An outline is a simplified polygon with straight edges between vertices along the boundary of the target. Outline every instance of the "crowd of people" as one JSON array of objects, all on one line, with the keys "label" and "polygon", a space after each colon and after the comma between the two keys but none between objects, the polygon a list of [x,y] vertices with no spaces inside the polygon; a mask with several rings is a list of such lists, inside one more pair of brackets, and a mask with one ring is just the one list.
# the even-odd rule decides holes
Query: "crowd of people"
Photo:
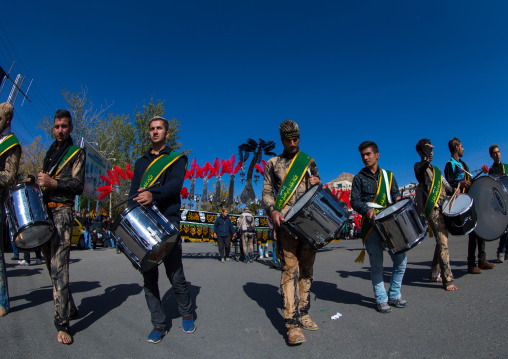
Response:
[{"label": "crowd of people", "polygon": [[[268,215],[273,259],[282,271],[281,278],[282,315],[286,326],[288,344],[297,345],[306,341],[302,330],[318,331],[319,325],[310,318],[310,292],[314,277],[313,270],[317,249],[309,244],[309,240],[289,233],[284,225],[286,214],[310,188],[321,184],[318,168],[313,158],[300,150],[300,129],[294,121],[283,121],[278,127],[284,151],[268,161],[265,168],[262,192],[263,205]],[[47,152],[36,181],[43,190],[44,203],[54,224],[55,231],[51,238],[40,247],[53,287],[55,313],[54,318],[58,343],[69,344],[73,343],[70,321],[80,317],[69,287],[69,255],[73,222],[78,213],[73,212],[74,198],[83,192],[85,152],[74,144],[71,135],[73,128],[71,113],[59,109],[54,116],[53,134],[56,139]],[[383,273],[386,244],[381,235],[375,229],[373,223],[380,211],[400,200],[401,196],[394,174],[378,165],[380,155],[378,147],[372,140],[360,143],[359,150],[364,167],[353,179],[350,206],[362,216],[360,232],[363,248],[357,260],[362,263],[366,252],[369,257],[371,278],[377,311],[385,314],[391,312],[391,307],[404,308],[408,302],[402,295],[402,283],[406,268],[407,253],[389,253],[393,266],[388,292],[385,287]],[[415,147],[421,160],[413,166],[419,185],[419,191],[415,201],[420,213],[424,214],[436,240],[435,252],[429,276],[430,280],[440,282],[447,291],[457,291],[450,267],[448,245],[448,231],[444,223],[442,204],[452,194],[466,191],[471,187],[467,166],[462,160],[464,150],[459,138],[453,138],[448,145],[452,158],[446,165],[444,177],[439,169],[431,164],[434,147],[428,139],[421,139]],[[149,206],[156,208],[166,220],[178,226],[180,220],[181,192],[187,165],[187,157],[165,146],[169,133],[169,122],[159,116],[151,118],[148,124],[151,146],[143,156],[136,161],[129,196],[128,207]],[[227,208],[223,208],[213,227],[213,235],[217,240],[220,259],[223,264],[231,257],[231,238],[235,244],[235,256],[240,254],[240,243],[246,263],[252,263],[257,255],[261,258],[269,257],[267,246],[257,246],[253,214],[248,209],[240,216],[235,229],[229,217]],[[182,241],[178,234],[177,241],[161,263],[172,286],[185,333],[191,334],[196,331],[194,306],[182,265]],[[8,104],[0,104],[0,198],[2,205],[16,181],[21,153],[19,142],[13,141],[10,126],[13,116],[13,108]],[[159,265],[141,272],[145,297],[153,328],[148,334],[147,342],[158,344],[168,332],[167,324],[159,287]],[[485,241],[472,232],[469,237],[468,273],[477,274],[496,266],[485,259]],[[82,224],[86,249],[96,249],[98,228],[110,236],[111,220],[105,216],[95,228],[89,212],[77,218]],[[0,316],[5,316],[10,311],[7,279],[3,251],[0,247]],[[505,166],[501,164],[499,148],[493,144],[489,150],[494,162],[490,174],[505,173]],[[499,263],[504,261],[507,241],[505,235],[501,238],[498,253]],[[5,211],[1,209],[2,223],[5,230]],[[108,243],[111,247],[119,245],[110,239]],[[345,235],[354,237],[354,231]]]}]

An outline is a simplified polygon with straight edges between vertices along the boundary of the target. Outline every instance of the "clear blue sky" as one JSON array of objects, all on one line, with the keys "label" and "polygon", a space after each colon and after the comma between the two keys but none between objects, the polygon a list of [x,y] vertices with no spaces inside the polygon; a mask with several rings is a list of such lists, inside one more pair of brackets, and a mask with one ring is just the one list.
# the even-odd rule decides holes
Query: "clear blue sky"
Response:
[{"label": "clear blue sky", "polygon": [[[357,148],[363,140],[374,140],[380,147],[380,166],[393,171],[401,186],[415,181],[412,165],[418,160],[414,145],[420,138],[429,137],[436,147],[434,164],[443,169],[449,156],[447,141],[456,136],[462,140],[465,150],[464,159],[472,170],[490,162],[488,146],[497,143],[508,162],[507,120],[508,65],[508,3],[500,1],[227,1],[135,1],[107,2],[93,1],[48,1],[3,2],[0,33],[0,64],[7,71],[13,59],[17,61],[15,71],[34,79],[32,90],[33,104],[17,102],[15,130],[26,143],[42,133],[35,128],[38,118],[66,106],[59,92],[64,88],[78,93],[82,85],[88,87],[90,99],[97,105],[114,102],[111,112],[130,114],[152,95],[166,101],[167,117],[181,120],[181,140],[200,165],[217,158],[229,158],[248,137],[277,141],[276,153],[282,152],[277,128],[280,122],[289,118],[299,123],[301,130],[301,149],[315,158],[323,181],[327,182],[344,172],[356,174],[363,166]],[[5,101],[8,91],[4,88],[0,100]]]}]

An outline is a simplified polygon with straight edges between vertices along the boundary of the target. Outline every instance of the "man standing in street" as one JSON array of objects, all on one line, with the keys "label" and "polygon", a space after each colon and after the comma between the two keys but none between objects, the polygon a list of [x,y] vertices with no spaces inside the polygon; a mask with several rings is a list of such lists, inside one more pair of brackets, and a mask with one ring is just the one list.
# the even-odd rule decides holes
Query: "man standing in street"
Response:
[{"label": "man standing in street", "polygon": [[230,260],[229,256],[230,256],[231,235],[234,235],[235,231],[234,227],[228,214],[228,210],[224,207],[222,210],[221,215],[217,217],[214,222],[213,229],[213,236],[217,241],[221,262],[223,263]]},{"label": "man standing in street", "polygon": [[[179,227],[181,201],[180,192],[182,188],[187,165],[187,157],[172,150],[166,146],[166,141],[169,136],[169,124],[167,120],[158,116],[152,118],[149,122],[149,136],[151,143],[151,148],[140,158],[136,162],[129,197],[135,197],[128,204],[132,205],[138,203],[144,206],[155,205],[168,221]],[[179,313],[182,317],[182,328],[185,333],[193,333],[196,329],[193,316],[193,304],[183,270],[182,257],[182,244],[179,237],[177,242],[163,261],[166,274],[172,286],[178,306]],[[146,301],[151,317],[153,328],[147,339],[150,343],[158,344],[168,332],[165,315],[160,296],[158,281],[159,277],[159,266],[143,273],[143,283]],[[158,182],[159,185],[148,190],[144,189]]]},{"label": "man standing in street", "polygon": [[21,154],[21,147],[16,137],[11,131],[11,122],[13,118],[13,108],[11,104],[3,102],[0,106],[0,222],[0,313],[0,317],[7,315],[10,309],[7,278],[5,267],[4,255],[3,250],[4,240],[3,235],[8,232],[4,228],[6,224],[4,207],[4,203],[7,198],[9,188],[14,185],[18,174],[19,165]]},{"label": "man standing in street", "polygon": [[52,281],[55,312],[54,323],[58,332],[57,340],[64,344],[71,344],[73,340],[70,331],[69,321],[78,317],[78,313],[69,286],[69,254],[71,246],[71,238],[73,222],[72,209],[74,205],[75,196],[82,194],[84,186],[85,151],[79,147],[73,145],[71,134],[73,127],[71,114],[66,110],[57,110],[54,119],[53,134],[56,139],[47,152],[43,162],[43,171],[38,174],[39,185],[44,188],[43,195],[44,201],[55,226],[55,232],[51,239],[43,244],[41,249]]}]

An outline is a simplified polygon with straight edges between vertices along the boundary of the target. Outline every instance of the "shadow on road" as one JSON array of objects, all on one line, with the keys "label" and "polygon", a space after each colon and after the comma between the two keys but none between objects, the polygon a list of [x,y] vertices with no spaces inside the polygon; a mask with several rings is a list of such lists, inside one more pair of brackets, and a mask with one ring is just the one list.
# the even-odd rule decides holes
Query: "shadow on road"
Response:
[{"label": "shadow on road", "polygon": [[[164,295],[162,299],[162,303],[166,317],[166,327],[169,331],[172,326],[172,320],[182,317],[179,312],[177,302],[174,293],[174,291],[170,289]],[[200,291],[201,287],[195,286],[190,283],[192,282],[187,282],[187,284],[192,300],[194,304],[194,313],[195,319],[197,319],[196,310],[198,308],[197,301],[197,297]]]},{"label": "shadow on road", "polygon": [[249,282],[243,286],[244,291],[248,297],[255,301],[260,307],[264,309],[267,317],[271,322],[275,329],[277,329],[281,336],[285,338],[286,330],[284,321],[279,311],[281,308],[281,297],[278,291],[278,287],[273,285]]},{"label": "shadow on road", "polygon": [[[76,333],[86,329],[115,308],[120,306],[130,296],[138,294],[142,291],[142,287],[138,284],[121,284],[109,287],[105,289],[103,294],[85,298],[83,299],[78,307],[81,319],[71,327]],[[75,293],[76,289],[74,288],[80,284],[73,283],[71,286],[71,290]],[[96,283],[96,287],[100,287],[99,282],[92,282]]]},{"label": "shadow on road", "polygon": [[311,292],[315,294],[317,299],[318,298],[321,300],[330,301],[343,304],[347,304],[358,305],[368,307],[372,307],[375,302],[374,298],[366,297],[362,295],[357,293],[351,292],[338,288],[337,284],[333,283],[318,281],[313,281],[311,288]]},{"label": "shadow on road", "polygon": [[[53,289],[52,284],[33,291],[26,295],[11,297],[10,299],[12,303],[18,300],[24,300],[29,302],[19,306],[15,306],[11,310],[12,312],[21,310],[37,306],[47,302],[53,302]],[[70,284],[71,293],[87,292],[100,287],[99,282],[85,282],[74,282]]]}]

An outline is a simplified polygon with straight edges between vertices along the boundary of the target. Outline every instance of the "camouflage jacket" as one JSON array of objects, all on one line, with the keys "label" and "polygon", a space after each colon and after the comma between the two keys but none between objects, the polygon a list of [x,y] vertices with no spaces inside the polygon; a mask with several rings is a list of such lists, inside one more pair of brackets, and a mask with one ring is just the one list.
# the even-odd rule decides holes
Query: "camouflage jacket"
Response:
[{"label": "camouflage jacket", "polygon": [[43,192],[44,198],[44,202],[47,203],[51,202],[68,204],[72,206],[76,195],[81,195],[84,188],[85,160],[86,156],[84,150],[80,150],[63,168],[54,178],[57,182],[57,188],[54,190],[46,190]]},{"label": "camouflage jacket", "polygon": [[21,156],[21,146],[15,146],[9,150],[0,157],[0,199],[1,203],[4,203],[8,196],[8,192],[10,188],[14,185],[18,176],[19,165]]},{"label": "camouflage jacket", "polygon": [[[263,204],[269,216],[275,208],[276,197],[278,193],[294,155],[289,155],[284,151],[281,155],[271,158],[266,164],[264,172],[264,179],[262,193]],[[287,212],[297,201],[306,192],[312,187],[308,173],[307,172],[285,207],[281,210],[283,217]],[[317,166],[314,160],[312,160],[309,168],[313,176],[319,177]]]}]

